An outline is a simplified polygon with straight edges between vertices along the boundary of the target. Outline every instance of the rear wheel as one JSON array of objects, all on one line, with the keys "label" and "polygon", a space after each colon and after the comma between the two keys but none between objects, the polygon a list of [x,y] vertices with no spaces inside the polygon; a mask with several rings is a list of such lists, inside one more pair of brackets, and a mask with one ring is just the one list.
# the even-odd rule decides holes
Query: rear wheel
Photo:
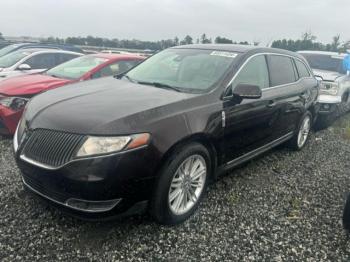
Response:
[{"label": "rear wheel", "polygon": [[308,140],[311,129],[312,123],[312,116],[311,114],[308,110],[303,116],[299,122],[297,131],[295,134],[288,143],[291,148],[295,150],[299,150],[303,148]]},{"label": "rear wheel", "polygon": [[152,215],[159,223],[172,225],[180,223],[184,221],[193,214],[203,197],[209,178],[211,167],[211,163],[208,150],[202,145],[198,143],[191,143],[186,146],[181,148],[173,153],[173,154],[165,164],[160,174],[160,177],[155,190],[154,196],[151,202],[151,211]]}]

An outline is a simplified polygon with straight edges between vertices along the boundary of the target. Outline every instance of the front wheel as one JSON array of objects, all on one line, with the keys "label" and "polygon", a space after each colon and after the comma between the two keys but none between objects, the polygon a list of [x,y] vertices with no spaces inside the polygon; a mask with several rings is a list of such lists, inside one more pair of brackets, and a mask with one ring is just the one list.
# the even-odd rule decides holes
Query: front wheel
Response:
[{"label": "front wheel", "polygon": [[208,150],[202,145],[198,143],[191,143],[184,147],[177,149],[166,162],[160,173],[160,177],[155,190],[154,196],[151,202],[151,214],[159,223],[171,225],[180,223],[184,221],[192,215],[198,206],[203,197],[209,178],[211,167],[211,163]]},{"label": "front wheel", "polygon": [[289,142],[289,145],[292,149],[297,150],[301,150],[305,145],[309,137],[310,132],[312,124],[312,117],[311,113],[307,111],[303,116],[300,121],[298,125],[298,128],[295,134],[291,139]]}]

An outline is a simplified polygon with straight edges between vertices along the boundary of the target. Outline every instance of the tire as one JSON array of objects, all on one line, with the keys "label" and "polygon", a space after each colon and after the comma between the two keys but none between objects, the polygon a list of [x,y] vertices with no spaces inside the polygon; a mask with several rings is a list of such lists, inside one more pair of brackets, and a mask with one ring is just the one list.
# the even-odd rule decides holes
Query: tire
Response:
[{"label": "tire", "polygon": [[343,217],[342,222],[343,220],[343,225],[344,229],[348,232],[350,232],[350,193],[347,198],[346,204],[345,204],[343,213]]},{"label": "tire", "polygon": [[301,150],[305,145],[309,137],[310,131],[311,131],[312,121],[312,115],[308,110],[302,117],[299,122],[298,125],[296,132],[292,138],[288,141],[288,145],[291,149],[296,150]]},{"label": "tire", "polygon": [[[181,223],[190,217],[194,213],[202,199],[206,189],[210,177],[211,163],[209,152],[204,146],[198,143],[190,143],[175,150],[173,154],[168,158],[160,172],[159,177],[150,206],[150,212],[154,219],[159,223],[167,225],[173,225]],[[196,167],[194,172],[188,172],[191,159],[193,161],[192,165]],[[194,178],[198,176],[199,177],[190,181],[190,177]],[[196,189],[195,185],[199,186]],[[180,195],[184,196],[181,199]]]}]

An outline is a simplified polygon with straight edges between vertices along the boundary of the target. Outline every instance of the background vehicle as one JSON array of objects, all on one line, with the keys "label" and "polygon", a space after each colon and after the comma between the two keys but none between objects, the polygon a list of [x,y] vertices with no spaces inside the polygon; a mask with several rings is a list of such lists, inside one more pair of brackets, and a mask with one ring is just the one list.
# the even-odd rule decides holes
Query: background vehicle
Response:
[{"label": "background vehicle", "polygon": [[322,78],[322,83],[320,91],[320,95],[318,100],[321,105],[317,125],[318,127],[323,128],[329,126],[339,113],[348,110],[350,99],[349,101],[350,87],[350,77],[347,76],[343,66],[343,60],[346,54],[341,54],[334,52],[310,51],[300,51],[299,53],[306,59],[316,75]]},{"label": "background vehicle", "polygon": [[23,111],[24,106],[30,98],[37,94],[48,90],[66,85],[71,83],[123,73],[133,67],[145,58],[142,57],[130,55],[97,54],[93,55],[82,56],[69,61],[51,69],[41,74],[34,74],[16,77],[11,78],[0,82],[0,133],[5,134],[13,134]]},{"label": "background vehicle", "polygon": [[18,44],[14,44],[3,47],[5,48],[0,49],[0,57],[15,51],[26,49],[40,48],[43,49],[56,49],[80,53],[84,54],[83,50],[77,47],[70,45],[50,44],[30,43],[22,43]]},{"label": "background vehicle", "polygon": [[301,149],[306,143],[313,120],[317,114],[318,83],[304,59],[295,53],[281,50],[231,45],[192,45],[171,48],[154,55],[125,74],[121,81],[114,78],[108,78],[80,83],[46,92],[32,99],[28,105],[14,138],[14,146],[17,163],[22,172],[24,184],[33,191],[79,215],[87,215],[91,218],[141,210],[148,205],[153,216],[159,223],[174,224],[182,222],[194,212],[203,197],[208,182],[228,170],[284,142],[296,149]]},{"label": "background vehicle", "polygon": [[63,63],[77,57],[81,56],[83,54],[60,50],[46,49],[26,49],[23,50],[12,52],[4,56],[0,57],[0,82],[6,78],[15,76],[35,73],[39,73]]}]

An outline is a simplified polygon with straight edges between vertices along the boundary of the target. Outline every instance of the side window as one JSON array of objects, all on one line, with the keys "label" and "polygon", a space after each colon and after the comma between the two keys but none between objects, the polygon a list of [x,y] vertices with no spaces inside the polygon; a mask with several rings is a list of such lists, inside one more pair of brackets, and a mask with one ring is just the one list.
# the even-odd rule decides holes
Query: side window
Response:
[{"label": "side window", "polygon": [[41,54],[35,55],[32,57],[26,60],[24,63],[29,65],[33,69],[48,69],[54,67],[56,64],[55,54],[53,53],[44,53],[46,54]]},{"label": "side window", "polygon": [[57,53],[56,56],[56,63],[54,64],[58,65],[62,63],[66,62],[77,57],[78,57],[78,55],[70,54],[61,53]]},{"label": "side window", "polygon": [[233,89],[239,84],[247,84],[256,85],[260,87],[262,89],[269,87],[269,79],[267,66],[265,56],[263,55],[258,55],[260,56],[253,57],[242,69],[235,78],[232,84]]},{"label": "side window", "polygon": [[268,62],[270,75],[271,87],[281,85],[292,83],[296,81],[295,71],[292,59],[286,56],[276,55],[269,55],[268,58]]},{"label": "side window", "polygon": [[300,61],[296,59],[295,60],[296,65],[299,75],[300,78],[306,77],[310,77],[310,74],[306,66]]},{"label": "side window", "polygon": [[127,71],[141,62],[137,60],[130,60],[128,61],[119,61],[112,64],[108,65],[104,67],[94,74],[92,76],[93,79],[101,77],[103,77],[121,74]]}]

